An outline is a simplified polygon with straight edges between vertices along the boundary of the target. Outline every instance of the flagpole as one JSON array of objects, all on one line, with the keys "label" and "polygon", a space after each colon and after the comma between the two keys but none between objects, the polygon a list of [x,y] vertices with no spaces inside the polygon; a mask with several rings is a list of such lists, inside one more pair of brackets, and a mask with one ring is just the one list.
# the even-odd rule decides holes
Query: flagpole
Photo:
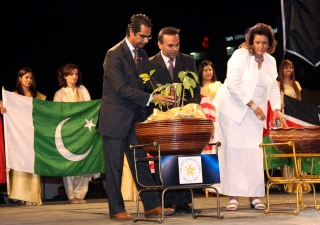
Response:
[{"label": "flagpole", "polygon": [[[284,104],[284,92],[282,91],[280,91],[281,104]],[[284,113],[284,106],[281,110],[282,113]]]},{"label": "flagpole", "polygon": [[284,57],[286,49],[286,29],[285,25],[284,10],[284,4],[283,0],[281,0],[281,11],[282,19],[283,35],[283,60],[284,58]]},{"label": "flagpole", "polygon": [[[9,197],[10,193],[10,177],[9,179],[10,168],[8,166],[8,156],[7,145],[5,144],[5,151],[6,167],[6,171],[7,187],[7,194]],[[5,116],[6,118],[6,113],[4,113],[3,116],[4,135],[4,143],[8,143],[7,142],[7,138],[6,127],[6,121]],[[5,89],[3,85],[2,87],[2,91],[3,103],[7,102],[6,101],[6,98],[4,94]]]}]

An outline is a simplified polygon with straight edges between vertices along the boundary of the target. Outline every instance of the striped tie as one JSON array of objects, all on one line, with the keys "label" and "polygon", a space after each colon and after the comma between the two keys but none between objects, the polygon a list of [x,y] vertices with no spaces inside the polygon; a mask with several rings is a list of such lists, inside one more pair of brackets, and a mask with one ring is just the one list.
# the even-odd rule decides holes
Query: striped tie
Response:
[{"label": "striped tie", "polygon": [[169,62],[169,66],[168,69],[172,80],[173,82],[174,69],[173,60],[175,59],[171,59],[167,62]]},{"label": "striped tie", "polygon": [[138,58],[139,58],[137,49],[135,49],[133,50],[134,54],[134,60],[136,68],[137,73],[138,71]]}]

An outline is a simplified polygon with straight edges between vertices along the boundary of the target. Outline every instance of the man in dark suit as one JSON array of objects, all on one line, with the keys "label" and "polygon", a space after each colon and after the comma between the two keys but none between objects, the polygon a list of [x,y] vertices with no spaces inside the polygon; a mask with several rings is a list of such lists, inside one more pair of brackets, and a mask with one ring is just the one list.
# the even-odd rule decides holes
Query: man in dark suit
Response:
[{"label": "man in dark suit", "polygon": [[[166,27],[161,29],[158,35],[158,46],[161,51],[157,54],[149,58],[149,62],[150,70],[155,69],[155,73],[152,76],[156,81],[162,84],[171,83],[181,83],[181,82],[177,74],[181,71],[186,71],[186,70],[194,72],[197,74],[197,71],[194,58],[188,55],[179,52],[180,45],[180,41],[179,34],[180,30],[173,27]],[[195,103],[200,104],[201,99],[200,92],[200,86],[197,82],[197,86],[194,90],[194,97],[191,96],[190,92],[186,91],[186,100],[188,101],[183,104],[191,103]],[[155,106],[152,102],[147,108],[147,113],[149,117],[152,113]],[[169,70],[170,62],[169,62],[171,58],[173,65],[173,75],[170,74]]]},{"label": "man in dark suit", "polygon": [[[129,149],[129,145],[137,145],[138,141],[135,134],[135,123],[144,121],[143,113],[143,109],[153,100],[164,102],[168,100],[162,96],[158,95],[153,96],[146,92],[147,89],[150,93],[151,86],[149,81],[144,85],[142,80],[138,75],[142,73],[149,73],[148,62],[148,57],[145,51],[141,49],[146,45],[151,37],[151,30],[152,24],[150,19],[145,14],[135,14],[131,18],[127,27],[126,34],[126,38],[107,51],[103,65],[104,71],[102,101],[99,116],[98,130],[103,136],[106,171],[106,186],[108,197],[109,210],[111,219],[122,220],[130,220],[134,217],[126,211],[121,191],[121,183],[124,155],[125,152],[132,173],[138,189],[140,189],[135,176],[134,159],[133,152]],[[146,217],[150,217],[161,216],[161,208],[155,192],[141,192],[140,196],[143,203]],[[152,186],[154,184],[148,162],[138,162],[138,177],[141,184]],[[146,152],[139,148],[136,153],[137,157],[146,157]],[[173,213],[174,209],[165,209],[165,215]]]},{"label": "man in dark suit", "polygon": [[[153,77],[155,80],[163,84],[170,83],[181,83],[181,82],[177,74],[181,71],[191,71],[197,74],[194,58],[188,55],[179,52],[180,42],[179,34],[180,30],[173,27],[166,27],[161,29],[158,35],[158,46],[161,51],[153,57],[149,58],[149,62],[150,70],[156,69],[153,75]],[[176,191],[167,191],[165,195],[164,204],[165,207],[174,207],[177,213],[191,213],[191,196],[190,191],[178,190]],[[193,98],[187,90],[186,97],[187,103],[195,103],[200,104],[201,99],[200,92],[200,86],[197,82],[197,86],[194,90],[194,94]],[[160,181],[157,169],[158,167],[155,161],[155,172],[156,182],[160,184]],[[154,104],[150,104],[147,108],[148,117],[153,112]],[[172,67],[170,72],[170,63]]]}]

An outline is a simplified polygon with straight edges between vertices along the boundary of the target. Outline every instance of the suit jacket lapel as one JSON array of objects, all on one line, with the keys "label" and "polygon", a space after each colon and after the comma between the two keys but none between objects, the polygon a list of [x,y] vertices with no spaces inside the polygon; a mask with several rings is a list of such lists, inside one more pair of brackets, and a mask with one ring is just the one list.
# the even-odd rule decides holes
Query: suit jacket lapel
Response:
[{"label": "suit jacket lapel", "polygon": [[[127,44],[124,39],[123,44],[124,52],[124,56],[127,61],[132,69],[132,70],[136,76],[138,84],[140,90],[143,90],[143,84],[142,79],[140,79],[136,69],[135,63],[131,52]],[[142,63],[143,65],[142,60],[140,64],[139,62],[139,67],[142,68]],[[140,60],[140,57],[139,58]]]},{"label": "suit jacket lapel", "polygon": [[144,60],[149,61],[148,60],[146,56],[146,59],[144,59],[145,55],[146,54],[143,54],[141,49],[138,49],[138,56],[139,54],[138,63],[138,72],[135,68],[135,71],[137,75],[139,83],[140,89],[141,90],[145,89],[144,88],[144,86],[142,78],[138,77],[143,73],[145,73],[148,71],[145,71],[144,64]]},{"label": "suit jacket lapel", "polygon": [[136,71],[135,63],[131,52],[125,40],[123,40],[123,45],[125,52],[124,50],[125,56],[125,57],[127,61],[134,71]]},{"label": "suit jacket lapel", "polygon": [[[145,70],[144,72],[143,64],[143,60],[144,54],[142,54],[142,50],[140,49],[138,49],[138,56],[139,54],[138,63],[138,76],[141,74],[146,72]],[[148,60],[147,58],[146,60]]]},{"label": "suit jacket lapel", "polygon": [[178,76],[178,73],[183,70],[183,61],[182,63],[181,58],[179,54],[179,52],[176,58],[175,66],[174,71],[174,80],[173,82],[179,83],[181,82]]}]

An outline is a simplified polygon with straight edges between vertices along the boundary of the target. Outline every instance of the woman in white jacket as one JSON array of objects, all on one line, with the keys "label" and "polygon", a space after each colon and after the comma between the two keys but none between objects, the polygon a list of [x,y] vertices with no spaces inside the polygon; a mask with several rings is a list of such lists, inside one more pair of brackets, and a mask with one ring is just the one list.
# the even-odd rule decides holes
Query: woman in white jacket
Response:
[{"label": "woman in white jacket", "polygon": [[[66,64],[66,65],[58,69],[58,82],[61,89],[56,92],[53,100],[59,102],[72,102],[89,101],[91,100],[90,95],[86,88],[81,84],[82,76],[79,67],[73,64]],[[88,189],[89,182],[94,175],[95,174],[89,174],[82,176],[71,176],[63,177],[64,186],[68,197],[71,204],[82,203],[87,203],[84,199]]]},{"label": "woman in white jacket", "polygon": [[274,118],[284,118],[280,111],[281,104],[278,85],[276,80],[277,76],[277,71],[275,59],[270,54],[274,52],[275,48],[275,41],[271,26],[260,23],[247,30],[245,40],[233,54],[228,62],[227,77],[224,83],[213,100],[213,104],[217,110],[214,139],[222,143],[219,153],[219,157],[221,181],[220,192],[225,195],[230,195],[230,201],[226,210],[237,210],[238,202],[238,196],[248,197],[252,207],[261,210],[266,208],[258,198],[264,196],[265,192],[263,166],[263,154],[259,146],[262,141],[263,127],[266,127],[267,102],[269,100],[274,113]]}]

